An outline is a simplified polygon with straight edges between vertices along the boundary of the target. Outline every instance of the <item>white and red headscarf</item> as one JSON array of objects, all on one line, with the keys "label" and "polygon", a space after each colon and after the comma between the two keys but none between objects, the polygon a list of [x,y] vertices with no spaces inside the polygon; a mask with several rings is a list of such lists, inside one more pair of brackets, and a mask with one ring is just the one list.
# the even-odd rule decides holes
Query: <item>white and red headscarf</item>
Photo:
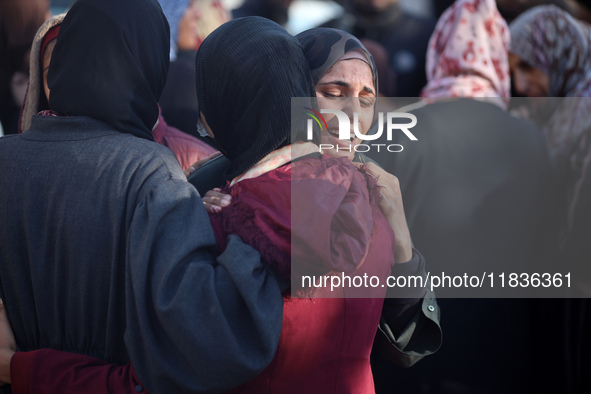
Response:
[{"label": "white and red headscarf", "polygon": [[458,0],[442,14],[428,45],[426,70],[428,83],[421,93],[422,97],[432,98],[439,97],[455,97],[488,98],[494,103],[506,109],[507,101],[510,96],[510,75],[508,61],[508,53],[510,38],[508,26],[498,11],[494,0]]}]

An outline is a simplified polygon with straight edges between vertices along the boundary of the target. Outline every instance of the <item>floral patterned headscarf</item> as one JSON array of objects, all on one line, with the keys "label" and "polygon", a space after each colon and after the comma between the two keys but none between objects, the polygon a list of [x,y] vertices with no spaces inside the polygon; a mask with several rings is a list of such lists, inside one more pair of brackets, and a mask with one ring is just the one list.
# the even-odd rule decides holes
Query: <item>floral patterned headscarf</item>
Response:
[{"label": "floral patterned headscarf", "polygon": [[512,40],[510,51],[520,57],[530,65],[539,69],[548,75],[550,79],[549,97],[591,97],[591,28],[571,16],[556,6],[539,6],[531,9],[519,16],[511,25],[510,29]]},{"label": "floral patterned headscarf", "polygon": [[426,69],[428,82],[420,96],[429,98],[442,97],[459,97],[486,98],[505,109],[507,105],[507,99],[510,95],[510,78],[508,60],[508,52],[510,40],[508,26],[498,11],[494,0],[458,0],[442,14],[431,37],[427,52],[427,62]]}]

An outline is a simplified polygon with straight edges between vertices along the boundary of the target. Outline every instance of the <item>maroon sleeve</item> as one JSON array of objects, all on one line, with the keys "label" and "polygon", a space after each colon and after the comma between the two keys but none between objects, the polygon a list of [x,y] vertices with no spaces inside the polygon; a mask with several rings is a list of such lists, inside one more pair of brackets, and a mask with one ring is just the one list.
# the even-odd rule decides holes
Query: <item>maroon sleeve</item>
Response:
[{"label": "maroon sleeve", "polygon": [[122,366],[108,363],[99,359],[83,355],[48,349],[42,349],[34,351],[15,353],[11,361],[11,381],[14,394],[26,394],[33,393],[37,394],[62,393],[93,393],[97,394],[106,393],[148,393],[140,382],[131,363]]}]

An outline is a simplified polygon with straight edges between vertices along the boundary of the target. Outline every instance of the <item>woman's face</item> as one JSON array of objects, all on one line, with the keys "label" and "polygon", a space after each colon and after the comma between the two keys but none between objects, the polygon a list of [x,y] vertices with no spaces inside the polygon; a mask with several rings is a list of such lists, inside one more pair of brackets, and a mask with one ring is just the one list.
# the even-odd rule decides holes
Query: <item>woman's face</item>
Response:
[{"label": "woman's face", "polygon": [[517,55],[509,52],[509,64],[511,69],[514,87],[519,94],[530,97],[547,97],[549,93],[550,83],[548,75],[537,68],[530,65]]},{"label": "woman's face", "polygon": [[[352,160],[355,153],[354,146],[362,142],[356,137],[353,130],[353,113],[358,113],[359,119],[359,132],[363,134],[367,133],[372,123],[374,112],[374,106],[376,98],[376,91],[373,81],[373,75],[370,66],[360,59],[351,58],[337,61],[322,77],[318,82],[315,88],[318,99],[318,105],[320,109],[335,109],[345,112],[351,120],[351,126],[350,130],[351,140],[342,140],[338,138],[339,130],[337,116],[330,114],[323,114],[328,126],[328,132],[323,132],[321,136],[321,143],[333,145],[333,149],[322,149],[324,153],[334,157],[346,157]],[[340,147],[337,152],[336,146]]]}]

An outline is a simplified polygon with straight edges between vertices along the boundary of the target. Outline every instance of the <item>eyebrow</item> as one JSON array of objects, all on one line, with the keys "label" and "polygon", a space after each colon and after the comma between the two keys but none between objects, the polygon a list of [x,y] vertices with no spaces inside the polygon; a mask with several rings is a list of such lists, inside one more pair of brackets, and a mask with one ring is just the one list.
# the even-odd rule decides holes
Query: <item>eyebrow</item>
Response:
[{"label": "eyebrow", "polygon": [[[336,85],[341,86],[347,88],[351,88],[351,86],[349,83],[339,80],[336,80],[318,84],[321,86],[332,85]],[[362,90],[368,93],[376,95],[375,94],[375,93],[371,88],[364,86]]]}]

